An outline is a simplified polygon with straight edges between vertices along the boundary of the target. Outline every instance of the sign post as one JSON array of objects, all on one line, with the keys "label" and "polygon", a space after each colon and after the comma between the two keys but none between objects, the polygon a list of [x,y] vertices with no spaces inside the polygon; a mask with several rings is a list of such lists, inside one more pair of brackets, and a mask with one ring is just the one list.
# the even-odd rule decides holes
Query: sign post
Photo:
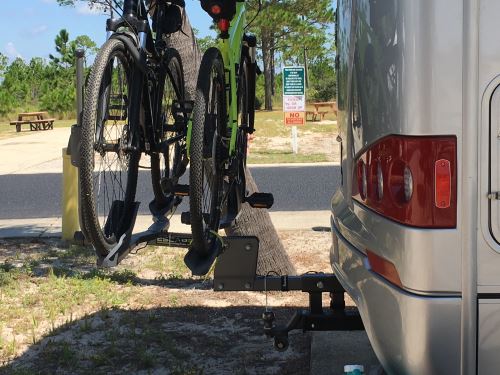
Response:
[{"label": "sign post", "polygon": [[283,102],[284,122],[285,126],[292,126],[292,150],[296,155],[298,151],[297,126],[305,125],[306,120],[305,111],[305,71],[303,66],[297,66],[293,67],[283,67]]}]

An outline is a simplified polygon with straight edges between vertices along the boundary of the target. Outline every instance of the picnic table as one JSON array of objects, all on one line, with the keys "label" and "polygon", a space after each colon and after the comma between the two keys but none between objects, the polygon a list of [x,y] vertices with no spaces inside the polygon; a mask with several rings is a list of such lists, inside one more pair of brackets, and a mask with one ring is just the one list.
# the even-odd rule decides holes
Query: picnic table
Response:
[{"label": "picnic table", "polygon": [[[327,114],[331,112],[337,115],[337,105],[335,101],[330,101],[332,102],[319,102],[313,103],[313,105],[315,109],[314,111],[306,111],[306,118],[308,121],[318,121],[323,120],[326,115]],[[323,110],[321,109],[325,108],[328,110]],[[309,119],[308,117],[310,117],[310,120]]]},{"label": "picnic table", "polygon": [[32,131],[53,129],[53,122],[56,120],[53,118],[49,118],[47,112],[27,112],[23,113],[18,113],[18,121],[11,121],[10,125],[16,125],[16,131],[19,132],[21,131],[21,126],[24,124],[30,124],[30,130]]}]

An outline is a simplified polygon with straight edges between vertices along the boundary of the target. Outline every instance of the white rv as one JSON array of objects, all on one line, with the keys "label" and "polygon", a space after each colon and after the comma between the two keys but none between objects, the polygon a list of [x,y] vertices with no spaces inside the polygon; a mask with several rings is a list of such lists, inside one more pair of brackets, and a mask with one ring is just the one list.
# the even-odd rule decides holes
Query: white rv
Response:
[{"label": "white rv", "polygon": [[332,198],[332,226],[334,237],[331,258],[333,269],[344,287],[356,302],[374,350],[388,374],[500,374],[500,0],[338,0],[336,28],[339,120],[342,162],[342,185]]}]

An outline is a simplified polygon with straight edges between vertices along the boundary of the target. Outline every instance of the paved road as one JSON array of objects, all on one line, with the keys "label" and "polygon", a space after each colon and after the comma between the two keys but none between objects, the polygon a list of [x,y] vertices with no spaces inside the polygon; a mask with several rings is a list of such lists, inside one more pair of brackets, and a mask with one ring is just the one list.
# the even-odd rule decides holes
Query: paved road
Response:
[{"label": "paved road", "polygon": [[[261,191],[272,192],[275,198],[275,204],[272,211],[297,211],[328,210],[331,196],[340,182],[340,167],[328,165],[310,166],[301,166],[252,167],[252,173]],[[61,212],[61,181],[62,177],[60,173],[43,173],[41,174],[20,174],[0,175],[0,219],[8,219],[50,217],[60,216]],[[150,183],[149,171],[140,171],[137,198],[141,203],[140,213],[144,214],[148,213],[147,203],[151,200],[152,194]],[[184,202],[177,212],[187,211],[187,206]]]}]

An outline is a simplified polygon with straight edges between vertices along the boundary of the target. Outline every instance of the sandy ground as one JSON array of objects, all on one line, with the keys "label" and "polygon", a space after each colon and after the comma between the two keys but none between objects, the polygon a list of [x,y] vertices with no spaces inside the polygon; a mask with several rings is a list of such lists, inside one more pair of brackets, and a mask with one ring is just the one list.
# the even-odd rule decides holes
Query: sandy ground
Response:
[{"label": "sandy ground", "polygon": [[[125,373],[158,374],[308,374],[310,359],[310,335],[299,332],[291,333],[289,350],[283,353],[273,350],[271,341],[264,336],[260,317],[265,307],[266,299],[264,293],[248,292],[215,292],[211,290],[212,280],[192,277],[181,262],[185,250],[160,247],[147,247],[130,256],[107,276],[96,272],[92,250],[88,248],[63,247],[56,240],[0,240],[0,269],[23,270],[29,263],[29,271],[18,278],[14,286],[0,282],[0,360],[4,365],[0,370],[0,374],[121,374]],[[280,236],[299,273],[311,271],[330,271],[329,262],[330,233],[307,231],[281,231]],[[295,310],[306,307],[308,303],[307,295],[299,292],[279,293],[268,293],[268,304],[275,312],[278,324],[284,324]],[[325,306],[329,302],[325,294]],[[51,306],[56,306],[51,314]]]}]

